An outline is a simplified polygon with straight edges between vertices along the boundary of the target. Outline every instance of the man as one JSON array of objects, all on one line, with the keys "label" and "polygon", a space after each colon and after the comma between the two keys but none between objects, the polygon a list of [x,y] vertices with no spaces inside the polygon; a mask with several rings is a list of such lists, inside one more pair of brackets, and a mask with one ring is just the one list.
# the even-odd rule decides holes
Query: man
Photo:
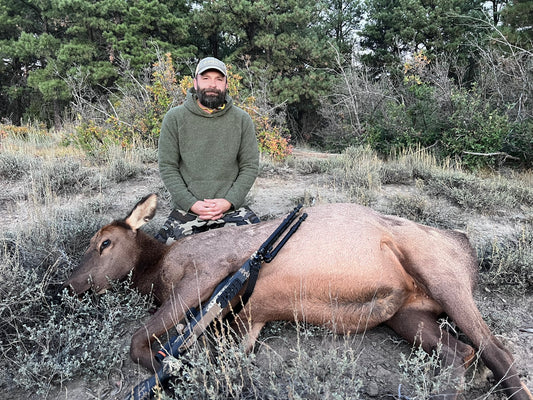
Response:
[{"label": "man", "polygon": [[224,63],[213,57],[208,57],[201,60],[197,66],[194,79],[194,87],[189,90],[183,104],[168,111],[164,118],[161,129],[158,147],[159,169],[162,180],[171,196],[174,209],[165,224],[155,237],[162,242],[169,243],[183,236],[227,225],[241,225],[259,222],[258,217],[243,203],[258,174],[259,154],[254,125],[249,115],[243,110],[235,106],[232,99],[227,93],[227,71]]}]

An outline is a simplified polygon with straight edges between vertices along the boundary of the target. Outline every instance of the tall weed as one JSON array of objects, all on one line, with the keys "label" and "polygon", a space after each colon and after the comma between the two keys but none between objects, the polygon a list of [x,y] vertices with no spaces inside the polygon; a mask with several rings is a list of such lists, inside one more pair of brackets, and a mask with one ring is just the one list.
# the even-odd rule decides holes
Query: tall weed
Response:
[{"label": "tall weed", "polygon": [[108,161],[106,164],[105,174],[108,179],[113,182],[123,182],[138,176],[143,170],[142,160],[140,154],[134,150],[125,149],[118,147],[112,147],[108,152]]},{"label": "tall weed", "polygon": [[357,202],[361,204],[370,205],[375,199],[378,191],[381,187],[381,169],[383,162],[378,158],[377,154],[368,147],[349,147],[338,157],[334,163],[333,174],[342,184],[346,192]]}]

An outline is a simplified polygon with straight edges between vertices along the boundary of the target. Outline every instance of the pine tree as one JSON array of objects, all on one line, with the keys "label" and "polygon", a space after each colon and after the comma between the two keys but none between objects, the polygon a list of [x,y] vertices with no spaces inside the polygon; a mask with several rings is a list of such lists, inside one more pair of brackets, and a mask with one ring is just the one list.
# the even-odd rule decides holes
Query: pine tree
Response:
[{"label": "pine tree", "polygon": [[372,51],[362,59],[369,65],[375,68],[381,68],[399,63],[406,54],[412,54],[422,50],[431,57],[447,54],[452,54],[457,57],[469,54],[465,49],[465,40],[468,35],[476,33],[477,26],[464,18],[470,16],[482,17],[481,1],[442,0],[367,0],[368,23],[364,27],[361,34],[363,47]]},{"label": "pine tree", "polygon": [[0,103],[2,113],[18,124],[22,118],[35,118],[59,126],[61,113],[69,103],[71,92],[66,80],[73,77],[89,86],[97,95],[107,93],[118,79],[121,60],[127,60],[131,68],[138,71],[151,65],[156,59],[157,51],[172,51],[175,58],[194,55],[195,48],[189,45],[189,10],[187,0],[26,0],[0,0],[0,32],[2,64],[2,85],[8,81],[7,87],[2,87]]},{"label": "pine tree", "polygon": [[202,35],[204,46],[204,55],[213,55],[235,64],[247,65],[247,70],[243,75],[245,79],[267,82],[268,98],[275,104],[285,103],[292,113],[291,118],[296,124],[292,130],[298,130],[311,116],[315,116],[319,96],[327,93],[331,83],[331,77],[328,69],[333,67],[332,48],[322,22],[323,12],[322,3],[303,0],[221,0],[215,2],[205,1],[195,8],[196,31]]},{"label": "pine tree", "polygon": [[513,0],[512,3],[505,6],[502,12],[502,17],[508,41],[524,49],[533,49],[533,2],[529,0]]}]

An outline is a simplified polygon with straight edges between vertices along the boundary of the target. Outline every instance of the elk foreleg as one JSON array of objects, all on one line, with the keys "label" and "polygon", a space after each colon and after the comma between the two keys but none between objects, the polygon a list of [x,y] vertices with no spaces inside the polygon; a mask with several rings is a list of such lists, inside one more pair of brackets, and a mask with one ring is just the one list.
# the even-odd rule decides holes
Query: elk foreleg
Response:
[{"label": "elk foreleg", "polygon": [[133,361],[153,372],[159,370],[161,366],[155,357],[155,353],[152,349],[152,344],[159,337],[175,328],[179,330],[182,326],[179,322],[183,320],[186,310],[184,305],[175,304],[175,302],[169,301],[162,306],[146,324],[135,332],[131,340],[130,351],[130,355]]},{"label": "elk foreleg", "polygon": [[246,352],[248,353],[252,352],[253,349],[256,341],[259,336],[260,333],[265,324],[265,322],[254,322],[253,324],[252,322],[250,329],[249,329],[244,337],[244,343]]},{"label": "elk foreleg", "polygon": [[233,322],[233,327],[235,331],[238,335],[242,337],[244,348],[247,353],[251,353],[263,327],[265,326],[266,322],[253,320],[250,315],[250,310],[248,306],[238,314]]}]

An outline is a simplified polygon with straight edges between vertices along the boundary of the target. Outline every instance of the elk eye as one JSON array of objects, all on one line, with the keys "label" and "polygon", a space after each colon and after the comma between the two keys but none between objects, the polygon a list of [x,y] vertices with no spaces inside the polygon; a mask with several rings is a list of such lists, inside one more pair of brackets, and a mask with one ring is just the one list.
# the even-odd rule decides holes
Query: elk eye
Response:
[{"label": "elk eye", "polygon": [[107,240],[103,241],[100,246],[100,253],[111,244],[111,242],[108,238]]}]

